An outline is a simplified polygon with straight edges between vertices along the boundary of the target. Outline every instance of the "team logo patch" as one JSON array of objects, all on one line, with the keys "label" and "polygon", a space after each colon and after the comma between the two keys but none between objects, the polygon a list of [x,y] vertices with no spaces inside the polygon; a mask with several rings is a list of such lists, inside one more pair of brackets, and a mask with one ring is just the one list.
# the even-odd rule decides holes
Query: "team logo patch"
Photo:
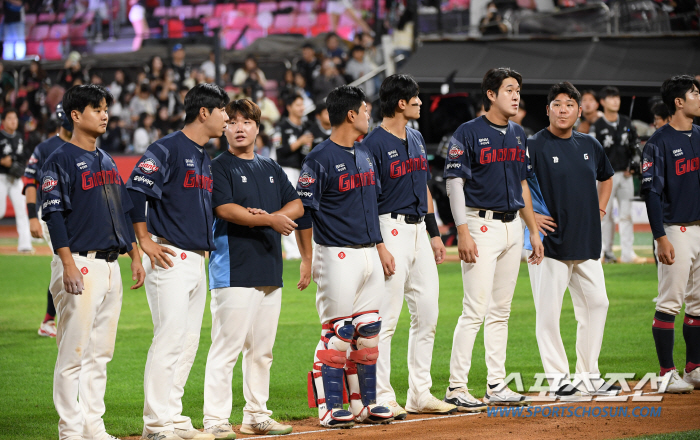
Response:
[{"label": "team logo patch", "polygon": [[57,185],[58,181],[50,176],[47,176],[43,179],[42,184],[42,191],[47,193],[54,189]]},{"label": "team logo patch", "polygon": [[644,159],[643,163],[642,164],[642,172],[645,172],[652,168],[653,164],[654,163],[648,160],[649,159]]},{"label": "team logo patch", "polygon": [[142,176],[138,175],[135,175],[133,179],[134,182],[138,182],[143,184],[149,187],[153,187],[154,183],[152,180]]},{"label": "team logo patch", "polygon": [[489,138],[479,138],[478,141],[480,146],[489,145],[490,143],[490,142]]},{"label": "team logo patch", "polygon": [[394,228],[391,232],[393,236],[397,236],[398,235],[398,231],[395,229]]},{"label": "team logo patch", "polygon": [[185,166],[188,167],[193,168],[195,166],[194,161],[194,159],[190,159],[186,158],[184,159],[185,163]]},{"label": "team logo patch", "polygon": [[559,162],[559,158],[556,156],[554,156],[553,159],[553,163],[557,163]]},{"label": "team logo patch", "polygon": [[299,178],[298,182],[301,187],[306,188],[312,184],[315,183],[316,179],[311,176],[308,172],[304,172]]},{"label": "team logo patch", "polygon": [[680,229],[680,231],[684,233],[687,230],[685,226],[681,226]]},{"label": "team logo patch", "polygon": [[516,136],[517,143],[520,145],[522,144],[521,139],[521,137],[520,136]]},{"label": "team logo patch", "polygon": [[83,275],[87,275],[88,274],[88,270],[87,267],[82,267],[81,270],[80,270]]},{"label": "team logo patch", "polygon": [[274,179],[273,176],[269,176],[270,183],[274,183]]},{"label": "team logo patch", "polygon": [[586,154],[585,152],[584,157],[585,160],[589,160],[589,157],[587,153]]},{"label": "team logo patch", "polygon": [[674,156],[678,157],[683,155],[683,150],[679,148],[680,149],[675,149],[672,151],[674,155]]},{"label": "team logo patch", "polygon": [[488,230],[487,226],[483,225],[484,226],[481,226],[480,230],[484,233],[488,231]]},{"label": "team logo patch", "polygon": [[138,164],[138,168],[144,173],[149,175],[159,170],[159,168],[154,160],[150,158],[148,158]]},{"label": "team logo patch", "polygon": [[339,259],[341,259],[341,260],[345,258],[346,256],[347,255],[343,252],[340,252],[338,255]]},{"label": "team logo patch", "polygon": [[180,254],[182,255],[180,256],[182,260],[184,260],[188,257],[187,256],[184,252]]},{"label": "team logo patch", "polygon": [[341,172],[346,170],[346,166],[343,162],[342,164],[339,164],[335,165],[336,171]]},{"label": "team logo patch", "polygon": [[242,183],[247,183],[247,177],[245,176],[241,176],[242,180]]},{"label": "team logo patch", "polygon": [[456,145],[454,145],[449,149],[448,156],[449,158],[454,160],[458,158],[465,153],[465,152]]}]

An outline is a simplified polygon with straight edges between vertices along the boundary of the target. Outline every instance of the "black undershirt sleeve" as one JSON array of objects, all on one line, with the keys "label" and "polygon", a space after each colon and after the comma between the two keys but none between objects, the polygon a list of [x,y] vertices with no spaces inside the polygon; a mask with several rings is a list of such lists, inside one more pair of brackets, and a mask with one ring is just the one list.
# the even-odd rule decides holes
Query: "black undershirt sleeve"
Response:
[{"label": "black undershirt sleeve", "polygon": [[58,211],[54,211],[49,214],[48,217],[45,217],[54,250],[65,247],[69,247],[69,242],[62,212]]},{"label": "black undershirt sleeve", "polygon": [[648,214],[650,224],[654,239],[657,239],[666,235],[663,225],[663,212],[660,194],[650,191],[645,195],[645,202]]}]

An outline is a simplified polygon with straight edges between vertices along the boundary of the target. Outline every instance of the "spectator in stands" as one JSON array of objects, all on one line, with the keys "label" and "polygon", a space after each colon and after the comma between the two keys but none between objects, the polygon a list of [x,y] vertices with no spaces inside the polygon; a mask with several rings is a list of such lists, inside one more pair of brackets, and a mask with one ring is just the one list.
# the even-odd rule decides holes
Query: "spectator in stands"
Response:
[{"label": "spectator in stands", "polygon": [[89,0],[88,5],[88,12],[94,13],[94,17],[90,27],[90,34],[92,38],[94,38],[95,42],[101,42],[103,38],[102,34],[103,28],[103,20],[108,19],[109,17],[106,4],[104,0]]},{"label": "spectator in stands", "polygon": [[26,52],[25,31],[24,10],[24,2],[21,0],[4,0],[3,46],[3,59],[8,60],[20,60],[24,59]]},{"label": "spectator in stands", "polygon": [[90,80],[90,77],[87,69],[82,67],[81,62],[81,55],[76,51],[71,51],[64,64],[64,68],[59,73],[57,81],[56,83],[65,89],[67,89],[78,83],[83,84],[88,84]]},{"label": "spectator in stands", "polygon": [[306,86],[309,90],[313,90],[314,80],[320,73],[321,65],[316,55],[316,51],[312,43],[305,43],[302,49],[302,57],[296,63],[296,71],[304,76]]},{"label": "spectator in stands", "polygon": [[667,106],[664,102],[659,100],[652,105],[651,110],[654,118],[653,125],[656,130],[657,130],[670,121],[671,116]]},{"label": "spectator in stands", "polygon": [[134,83],[130,82],[128,78],[122,69],[117,69],[114,74],[114,79],[111,83],[107,88],[113,96],[116,102],[120,97],[122,93],[128,94],[132,94],[136,87]]},{"label": "spectator in stands", "polygon": [[577,123],[575,129],[580,132],[595,135],[595,128],[593,124],[603,115],[602,111],[599,111],[599,105],[596,92],[592,90],[583,90],[581,101],[582,114]]},{"label": "spectator in stands", "polygon": [[274,101],[265,95],[257,80],[256,73],[252,71],[250,79],[243,84],[243,97],[250,99],[258,105],[261,110],[261,126],[263,127],[263,131],[269,136],[273,135],[275,125],[279,120],[281,115]]},{"label": "spectator in stands", "polygon": [[482,35],[494,35],[505,34],[508,32],[508,28],[504,22],[503,18],[494,2],[490,2],[487,6],[486,15],[481,20],[479,29]]},{"label": "spectator in stands", "polygon": [[511,117],[510,120],[517,124],[521,125],[527,137],[529,137],[535,134],[533,130],[523,125],[523,120],[527,113],[524,100],[521,98],[519,103],[519,107],[518,112],[515,116]]},{"label": "spectator in stands", "polygon": [[[371,33],[373,32],[367,23],[363,20],[361,16],[357,15],[350,0],[328,0],[326,6],[326,11],[330,18],[329,23],[330,26],[329,31],[334,33],[338,27],[340,16],[344,14],[348,16],[352,21],[366,33]],[[315,0],[315,6],[317,10],[320,3],[320,0]]]},{"label": "spectator in stands", "polygon": [[186,79],[190,77],[190,66],[186,63],[185,59],[186,55],[185,50],[183,45],[178,43],[173,46],[172,53],[172,58],[171,67],[173,70],[173,82],[179,86],[183,84]]},{"label": "spectator in stands", "polygon": [[106,132],[100,136],[100,148],[109,152],[122,152],[125,150],[129,137],[125,130],[122,126],[120,116],[112,115],[110,110],[110,115]]},{"label": "spectator in stands", "polygon": [[327,35],[325,39],[324,56],[329,59],[333,60],[336,66],[343,66],[347,58],[347,53],[341,45],[339,36],[332,32]]},{"label": "spectator in stands", "polygon": [[157,116],[155,121],[153,125],[158,131],[158,137],[160,138],[165,136],[169,134],[174,131],[172,127],[172,123],[170,120],[170,116],[167,106],[161,106],[158,110]]},{"label": "spectator in stands", "polygon": [[[369,73],[377,67],[377,66],[365,57],[365,47],[358,45],[353,47],[350,54],[350,58],[346,65],[345,70],[346,74],[350,76],[354,81]],[[359,85],[364,91],[370,101],[375,95],[375,85],[374,78],[372,78]]]},{"label": "spectator in stands", "polygon": [[155,119],[153,115],[145,112],[143,112],[139,115],[138,122],[138,126],[134,133],[132,142],[134,153],[141,155],[145,152],[149,145],[150,145],[158,139],[158,132],[153,125]]},{"label": "spectator in stands", "polygon": [[29,69],[25,74],[20,87],[20,92],[25,93],[32,113],[37,116],[41,116],[48,87],[51,83],[48,80],[46,72],[42,68],[38,61],[34,60],[29,64]]},{"label": "spectator in stands", "polygon": [[[214,83],[216,76],[215,51],[211,50],[209,54],[209,59],[200,65],[200,69],[204,74],[206,83]],[[220,63],[219,68],[220,76],[223,80],[225,76],[227,71],[225,63]]]},{"label": "spectator in stands", "polygon": [[339,74],[338,69],[335,64],[331,59],[328,59],[323,62],[321,74],[314,82],[314,99],[323,101],[332,90],[342,85],[347,84],[343,77]]},{"label": "spectator in stands", "polygon": [[262,156],[267,157],[271,157],[271,145],[270,138],[266,134],[261,132],[256,138],[255,147],[255,153]]},{"label": "spectator in stands", "polygon": [[139,91],[131,100],[129,107],[132,122],[136,122],[140,120],[140,116],[143,112],[151,115],[155,115],[158,107],[158,102],[151,92],[151,90],[148,84],[141,84]]},{"label": "spectator in stands", "polygon": [[103,81],[101,75],[100,75],[97,73],[93,72],[91,75],[90,82],[91,84],[102,85],[103,85]]},{"label": "spectator in stands", "polygon": [[133,27],[135,35],[132,44],[132,51],[138,51],[141,47],[143,39],[149,37],[149,27],[146,18],[146,10],[141,0],[129,0],[131,7],[128,17]]},{"label": "spectator in stands", "polygon": [[160,56],[154,55],[150,60],[148,64],[145,68],[146,73],[149,81],[159,80],[163,80],[165,75],[163,62]]},{"label": "spectator in stands", "polygon": [[31,112],[28,100],[25,98],[18,98],[15,103],[17,109],[18,125],[18,132],[25,134],[25,136],[30,132],[34,131],[37,126],[36,118]]},{"label": "spectator in stands", "polygon": [[313,137],[311,148],[312,149],[327,139],[328,139],[331,133],[331,126],[329,118],[329,115],[325,101],[320,101],[316,103],[315,108],[314,118],[307,121],[306,126],[306,131],[310,132]]},{"label": "spectator in stands", "polygon": [[370,34],[366,33],[362,33],[360,39],[362,45],[365,49],[365,57],[369,59],[373,63],[376,65],[380,65],[383,64],[383,55],[381,51],[374,43],[374,37]]},{"label": "spectator in stands", "polygon": [[0,62],[0,87],[4,95],[8,95],[10,93],[15,90],[15,84],[14,77],[11,73],[4,70],[4,66],[2,62]]},{"label": "spectator in stands", "polygon": [[244,62],[244,66],[235,71],[233,79],[233,85],[237,86],[241,86],[251,78],[254,78],[264,90],[266,82],[266,77],[262,70],[259,68],[257,60],[253,54],[247,56]]}]

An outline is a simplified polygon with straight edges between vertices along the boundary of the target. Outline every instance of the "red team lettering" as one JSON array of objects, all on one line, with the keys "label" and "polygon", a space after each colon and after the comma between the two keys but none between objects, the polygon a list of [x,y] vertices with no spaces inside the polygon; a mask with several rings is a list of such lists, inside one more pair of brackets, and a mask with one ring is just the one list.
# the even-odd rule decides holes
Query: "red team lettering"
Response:
[{"label": "red team lettering", "polygon": [[680,176],[686,173],[696,171],[700,168],[700,158],[696,158],[691,159],[687,159],[681,158],[676,161],[675,166],[676,174]]},{"label": "red team lettering", "polygon": [[494,150],[490,147],[481,149],[480,160],[480,164],[485,164],[497,162],[512,161],[525,162],[526,153],[525,150],[518,148],[503,148]]},{"label": "red team lettering", "polygon": [[415,171],[423,170],[427,170],[428,166],[427,159],[423,157],[415,158],[408,159],[404,161],[395,161],[390,164],[390,177],[394,179]]},{"label": "red team lettering", "polygon": [[101,170],[103,171],[96,172],[86,171],[82,173],[82,189],[87,190],[99,186],[110,184],[120,184],[121,180],[117,171],[118,170]]},{"label": "red team lettering", "polygon": [[361,173],[350,176],[348,172],[340,176],[339,181],[339,189],[342,193],[350,190],[364,186],[368,186],[375,185],[375,175],[373,170],[368,172]]},{"label": "red team lettering", "polygon": [[207,190],[208,192],[212,192],[213,186],[213,179],[209,177],[196,174],[194,170],[189,170],[186,174],[183,186],[186,188],[198,188]]}]

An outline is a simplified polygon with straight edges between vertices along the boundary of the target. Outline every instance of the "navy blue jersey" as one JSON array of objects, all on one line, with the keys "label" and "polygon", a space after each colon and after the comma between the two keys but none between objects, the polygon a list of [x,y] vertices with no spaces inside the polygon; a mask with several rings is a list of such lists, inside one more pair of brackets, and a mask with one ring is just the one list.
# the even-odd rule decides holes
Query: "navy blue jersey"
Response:
[{"label": "navy blue jersey", "polygon": [[379,183],[375,177],[375,167],[369,151],[359,142],[351,149],[343,147],[328,139],[313,149],[306,158],[302,166],[301,173],[297,186],[297,191],[306,209],[311,211],[314,241],[319,244],[330,246],[346,246],[382,242],[378,217],[377,196],[380,191]]},{"label": "navy blue jersey", "polygon": [[[250,227],[232,223],[217,217],[214,222],[214,235],[216,250],[212,252],[209,265],[210,288],[273,286],[283,287],[282,278],[283,264],[282,260],[281,235],[270,227]],[[259,208],[271,213],[279,210],[288,203],[299,198],[295,190],[281,166],[268,158],[257,155],[251,160],[242,159],[226,151],[213,160],[212,169],[215,182],[212,199],[213,207],[232,203],[247,208]]]},{"label": "navy blue jersey", "polygon": [[142,192],[148,197],[147,222],[148,231],[157,236],[164,238],[179,248],[187,250],[204,250],[211,251],[215,249],[212,226],[214,218],[211,203],[213,184],[211,169],[211,161],[206,151],[180,131],[164,137],[149,146],[146,152],[138,162],[126,184],[129,190]]},{"label": "navy blue jersey", "polygon": [[687,223],[700,220],[700,145],[700,126],[692,125],[691,137],[687,133],[681,132],[666,124],[655,132],[649,139],[645,145],[643,153],[641,194],[644,195],[652,191],[661,197],[664,223]]},{"label": "navy blue jersey", "polygon": [[427,182],[431,179],[425,147],[425,142],[421,134],[416,130],[406,127],[406,143],[380,127],[374,130],[363,139],[363,144],[367,146],[374,159],[376,176],[381,184],[381,193],[378,200],[378,214],[394,213],[424,217],[428,213],[427,194]]},{"label": "navy blue jersey", "polygon": [[547,210],[558,226],[552,232],[548,232],[543,241],[545,256],[559,260],[583,260],[600,258],[602,241],[597,181],[606,181],[615,174],[602,146],[594,137],[574,131],[569,139],[558,138],[545,128],[528,139],[529,161],[536,180],[527,179],[531,188],[537,181]]},{"label": "navy blue jersey", "polygon": [[484,116],[462,124],[455,132],[451,138],[446,160],[444,178],[463,178],[466,182],[464,188],[466,206],[503,212],[517,211],[525,206],[522,196],[522,181],[527,178],[526,136],[521,126],[509,121],[504,133],[492,127]]},{"label": "navy blue jersey", "polygon": [[[25,180],[25,187],[31,185],[36,185],[43,165],[47,158],[59,147],[66,142],[57,135],[51,137],[37,145],[27,163],[24,174]],[[36,204],[39,206],[41,205],[40,201],[41,191],[37,192]]]},{"label": "navy blue jersey", "polygon": [[39,177],[42,205],[42,216],[45,221],[52,212],[61,212],[64,219],[71,252],[105,251],[118,249],[122,253],[132,250],[131,239],[134,230],[131,222],[126,220],[125,215],[133,207],[117,168],[111,156],[100,149],[91,152],[78,147],[71,143],[64,143],[47,158],[43,166]]}]

